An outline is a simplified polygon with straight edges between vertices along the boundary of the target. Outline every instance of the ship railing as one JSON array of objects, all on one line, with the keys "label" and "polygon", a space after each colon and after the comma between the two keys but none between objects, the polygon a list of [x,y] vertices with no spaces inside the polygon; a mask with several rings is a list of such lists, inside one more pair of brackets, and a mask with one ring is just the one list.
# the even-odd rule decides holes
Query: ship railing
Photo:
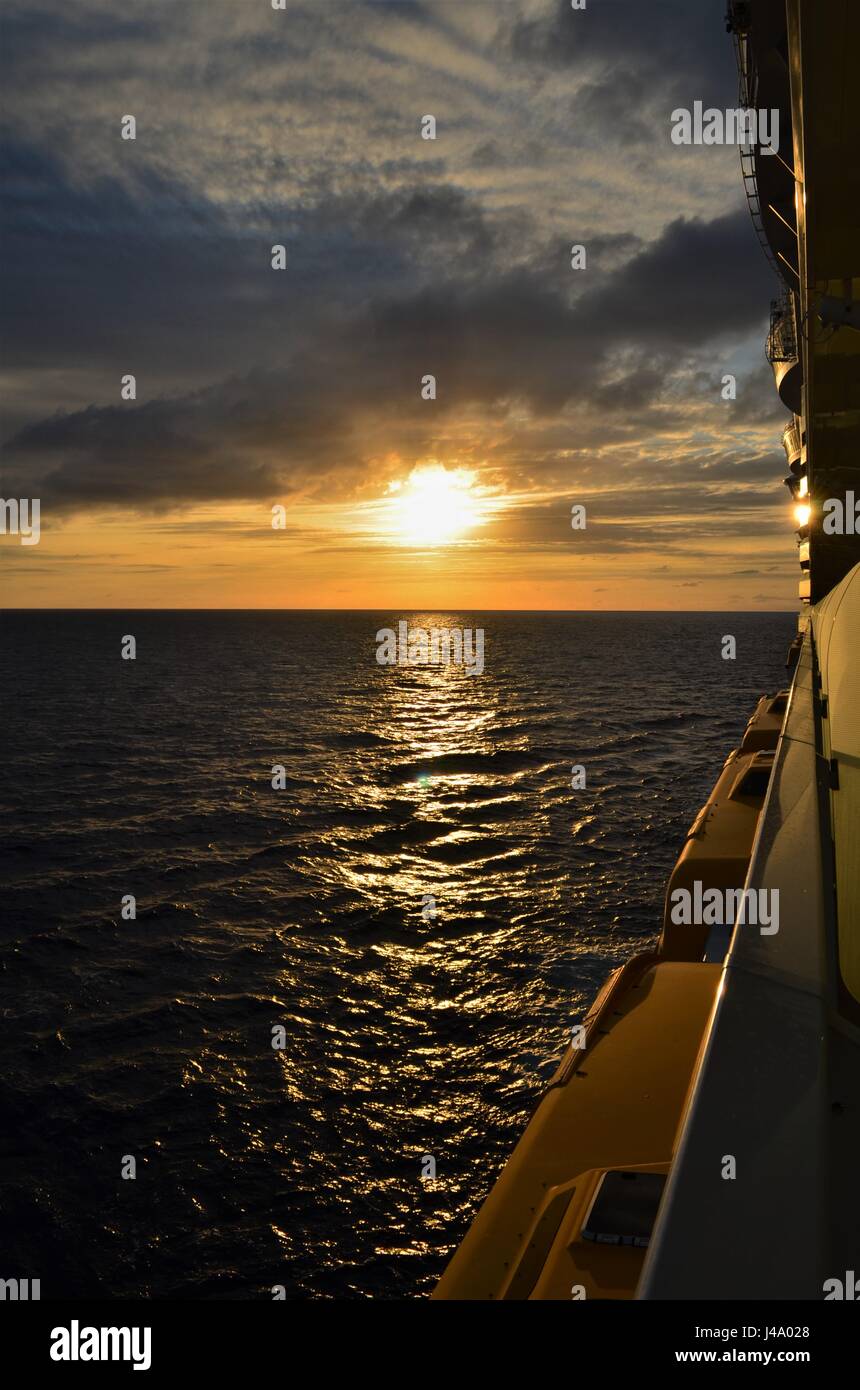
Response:
[{"label": "ship railing", "polygon": [[[738,73],[738,102],[741,109],[750,110],[756,107],[758,80],[749,39],[750,19],[750,0],[729,0],[726,17],[726,28],[732,34]],[[764,225],[755,169],[755,146],[740,144],[739,151],[742,179],[749,210],[758,241],[771,266],[781,276],[780,266],[770,244]]]},{"label": "ship railing", "polygon": [[771,302],[770,327],[766,343],[766,354],[769,363],[792,361],[798,359],[798,353],[794,295],[787,289],[778,299]]},{"label": "ship railing", "polygon": [[801,432],[797,422],[793,421],[785,426],[782,435],[782,442],[786,455],[789,460],[800,454],[802,447],[802,441]]}]

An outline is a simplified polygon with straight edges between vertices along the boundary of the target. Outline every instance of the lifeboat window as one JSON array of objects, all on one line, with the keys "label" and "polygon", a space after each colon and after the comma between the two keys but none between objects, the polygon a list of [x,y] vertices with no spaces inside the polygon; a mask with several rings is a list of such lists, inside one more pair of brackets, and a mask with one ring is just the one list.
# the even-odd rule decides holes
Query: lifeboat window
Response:
[{"label": "lifeboat window", "polygon": [[603,1175],[580,1234],[586,1240],[607,1244],[647,1247],[656,1217],[666,1179],[665,1174],[633,1171],[612,1171]]},{"label": "lifeboat window", "polygon": [[787,706],[788,696],[788,692],[781,692],[774,697],[770,704],[770,712],[775,713],[784,713]]}]

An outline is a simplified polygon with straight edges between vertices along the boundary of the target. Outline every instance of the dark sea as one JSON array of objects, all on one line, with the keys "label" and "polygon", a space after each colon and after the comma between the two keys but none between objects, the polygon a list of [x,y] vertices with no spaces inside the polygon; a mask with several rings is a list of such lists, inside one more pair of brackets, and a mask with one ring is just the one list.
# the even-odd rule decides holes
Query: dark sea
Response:
[{"label": "dark sea", "polygon": [[[0,1276],[41,1278],[42,1297],[266,1299],[279,1284],[290,1298],[411,1298],[428,1294],[506,1159],[577,1023],[611,968],[657,939],[665,884],[686,832],[761,693],[783,687],[793,614],[414,614],[411,625],[483,627],[486,669],[377,665],[375,634],[404,613],[141,612],[7,613],[2,623],[3,748],[0,1119]],[[737,637],[737,660],[721,659],[723,635]],[[124,635],[136,637],[136,661],[119,656]],[[586,789],[571,789],[572,764],[585,767]],[[436,1158],[436,1180],[421,1179],[424,1154]],[[122,918],[123,896],[136,897],[136,919]]]}]

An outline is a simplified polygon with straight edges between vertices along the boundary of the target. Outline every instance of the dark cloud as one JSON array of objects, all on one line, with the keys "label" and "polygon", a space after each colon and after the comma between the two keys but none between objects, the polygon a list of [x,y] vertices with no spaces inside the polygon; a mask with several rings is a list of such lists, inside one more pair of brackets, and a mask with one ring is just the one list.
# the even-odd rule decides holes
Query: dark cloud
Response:
[{"label": "dark cloud", "polygon": [[586,11],[573,11],[568,0],[547,0],[542,13],[513,21],[508,35],[513,54],[522,61],[563,67],[573,70],[596,70],[625,65],[640,74],[653,74],[661,83],[674,82],[680,74],[693,92],[707,100],[714,92],[721,101],[737,86],[732,46],[725,33],[725,0],[617,0],[589,0]]},{"label": "dark cloud", "polygon": [[[93,505],[161,506],[194,500],[264,497],[338,477],[356,486],[370,455],[400,448],[406,454],[432,449],[441,424],[454,412],[476,404],[494,411],[521,402],[539,419],[575,406],[613,412],[616,427],[670,429],[683,423],[680,403],[658,405],[682,348],[699,348],[754,327],[761,317],[763,266],[742,248],[755,240],[741,213],[708,222],[682,220],[672,223],[660,238],[575,298],[575,276],[562,264],[556,269],[480,270],[480,244],[494,244],[482,218],[458,190],[430,191],[365,203],[358,220],[399,237],[404,231],[453,237],[458,226],[475,253],[470,278],[440,278],[411,293],[371,293],[363,307],[336,317],[306,300],[299,334],[285,333],[275,351],[276,327],[264,312],[255,315],[255,327],[278,364],[222,379],[217,385],[184,394],[48,416],[16,432],[6,448],[7,465],[13,480],[38,477],[44,496],[58,507]],[[161,263],[161,292],[151,284],[138,306],[156,349],[166,330],[161,315],[169,312],[187,346],[232,326],[251,287],[266,272],[245,266],[245,279],[234,269],[233,296],[204,310],[201,280],[172,275]],[[117,353],[118,325],[103,304],[93,310],[88,329],[94,335],[100,312],[104,353]],[[437,401],[421,401],[418,384],[428,372],[437,377]],[[613,364],[619,352],[637,364],[619,376]]]},{"label": "dark cloud", "polygon": [[[399,4],[388,17],[424,27],[443,53],[465,55],[485,76],[462,76],[481,112],[448,127],[464,141],[459,173],[452,172],[450,145],[421,148],[396,136],[406,118],[385,83],[375,92],[356,60],[328,87],[329,45],[348,44],[334,10],[297,5],[288,28],[247,30],[214,20],[198,55],[183,28],[199,11],[154,2],[140,19],[109,14],[98,4],[35,10],[12,4],[7,48],[18,64],[2,158],[2,284],[7,354],[27,387],[5,412],[5,487],[60,512],[103,507],[160,510],[179,504],[284,499],[299,491],[331,500],[379,489],[387,471],[445,451],[460,429],[479,464],[516,488],[555,486],[570,478],[617,489],[616,501],[592,493],[601,518],[580,549],[648,551],[654,536],[609,523],[658,515],[666,524],[696,496],[705,527],[717,527],[728,487],[746,484],[741,503],[756,525],[775,498],[767,490],[780,461],[726,447],[690,462],[661,457],[664,487],[655,488],[649,460],[597,452],[686,431],[718,376],[717,360],[764,327],[772,283],[740,199],[724,216],[642,222],[642,190],[659,210],[661,197],[644,160],[626,205],[605,218],[599,183],[569,234],[588,246],[588,271],[572,273],[563,226],[524,191],[523,147],[552,188],[560,155],[546,119],[521,127],[506,106],[504,62],[537,89],[542,75],[571,75],[560,108],[614,160],[649,137],[673,83],[704,99],[713,82],[724,105],[734,96],[733,61],[716,3],[590,3],[585,14],[549,3],[538,18],[499,17],[499,51],[464,34],[447,8]],[[118,158],[98,109],[100,61],[113,79],[120,57],[144,83],[152,43],[173,75],[194,72],[216,150],[204,179],[180,139],[156,161],[146,139]],[[246,146],[231,144],[231,102],[255,107],[274,95],[315,119],[332,98],[342,133],[356,119],[365,133],[346,159],[322,144],[301,164],[287,120],[251,149],[264,196],[234,194]],[[29,87],[57,70],[58,39],[81,61],[73,119],[46,135],[21,116]],[[780,412],[765,367],[743,381],[738,401],[725,407],[726,430]],[[379,20],[361,54],[397,72],[405,60],[383,47],[382,8],[368,5],[355,12]],[[559,517],[522,509],[524,543],[548,545]],[[74,366],[78,408],[55,409],[49,382]],[[139,403],[119,403],[120,376],[137,375]],[[437,376],[438,400],[420,401],[418,383],[427,372]],[[415,101],[434,88],[443,58],[434,56]],[[269,268],[273,243],[287,246],[287,271]],[[519,523],[488,528],[489,540],[509,543]],[[495,64],[502,76],[487,100],[481,83]],[[86,142],[70,138],[89,119]]]},{"label": "dark cloud", "polygon": [[625,264],[609,282],[584,295],[578,304],[581,321],[587,321],[596,334],[611,333],[645,345],[662,345],[674,352],[712,342],[727,335],[745,334],[764,320],[774,277],[763,258],[757,255],[753,230],[744,208],[708,222],[698,219],[679,219],[670,224],[659,239]]},{"label": "dark cloud", "polygon": [[[762,423],[773,422],[776,427],[784,426],[793,418],[792,413],[781,402],[775,388],[773,370],[767,361],[763,360],[757,368],[739,379],[736,401],[731,404],[732,419],[740,423]],[[762,358],[764,358],[764,347],[762,347]],[[781,463],[785,462],[782,454]]]},{"label": "dark cloud", "polygon": [[647,79],[631,70],[615,68],[598,80],[583,82],[571,102],[571,111],[574,127],[578,130],[591,130],[608,143],[616,142],[627,146],[649,141],[655,129],[644,114],[648,99],[653,93],[653,87]]},{"label": "dark cloud", "polygon": [[2,20],[3,63],[12,71],[39,64],[61,65],[63,53],[80,46],[109,48],[144,39],[157,39],[160,31],[157,11],[154,7],[149,14],[134,13],[131,9],[126,13],[93,7],[82,0],[73,5],[42,4],[37,0],[4,0]]},{"label": "dark cloud", "polygon": [[[78,187],[56,156],[11,139],[0,149],[0,179],[5,190],[0,223],[5,254],[1,271],[6,353],[22,364],[43,362],[46,356],[92,366],[106,375],[102,395],[111,395],[120,374],[134,369],[144,384],[149,373],[232,373],[239,363],[267,367],[303,343],[310,325],[336,321],[370,299],[444,280],[445,267],[454,262],[463,275],[485,273],[496,255],[518,254],[528,242],[528,227],[518,214],[488,217],[478,202],[459,188],[429,183],[361,194],[330,194],[298,209],[280,205],[236,213],[143,166],[127,184],[106,176],[92,186]],[[271,270],[271,245],[286,245],[287,271]]]},{"label": "dark cloud", "polygon": [[509,28],[510,50],[516,59],[538,71],[566,71],[575,87],[570,106],[573,126],[579,138],[590,137],[602,147],[666,146],[669,138],[669,115],[677,104],[688,106],[696,99],[723,107],[734,104],[738,84],[732,47],[724,29],[725,0],[592,0],[585,11],[573,11],[568,0],[547,0],[543,13],[513,21]]}]

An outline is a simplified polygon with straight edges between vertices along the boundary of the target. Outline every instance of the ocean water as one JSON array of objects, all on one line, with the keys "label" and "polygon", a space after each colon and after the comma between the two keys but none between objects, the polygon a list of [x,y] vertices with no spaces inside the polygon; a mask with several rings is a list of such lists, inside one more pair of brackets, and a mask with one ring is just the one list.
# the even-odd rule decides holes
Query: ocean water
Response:
[{"label": "ocean water", "polygon": [[[8,613],[2,621],[3,765],[0,967],[0,1233],[6,1277],[42,1278],[42,1297],[265,1298],[280,1284],[290,1299],[426,1296],[505,1161],[567,1041],[611,968],[657,938],[665,884],[687,828],[761,693],[786,685],[784,657],[795,626],[792,614],[414,614],[412,625],[484,628],[485,671],[377,665],[375,633],[403,613]],[[121,637],[135,634],[137,660],[120,660]],[[721,659],[722,635],[737,637],[737,660]],[[422,1155],[435,1156],[437,1179],[421,1181]],[[571,765],[586,767],[586,789],[571,790]],[[122,920],[121,899],[136,896],[137,920]],[[136,1179],[121,1178],[124,1156],[136,1158]],[[285,787],[272,789],[273,765],[285,766]],[[271,1047],[276,1026],[284,1026],[284,1049]]]}]

